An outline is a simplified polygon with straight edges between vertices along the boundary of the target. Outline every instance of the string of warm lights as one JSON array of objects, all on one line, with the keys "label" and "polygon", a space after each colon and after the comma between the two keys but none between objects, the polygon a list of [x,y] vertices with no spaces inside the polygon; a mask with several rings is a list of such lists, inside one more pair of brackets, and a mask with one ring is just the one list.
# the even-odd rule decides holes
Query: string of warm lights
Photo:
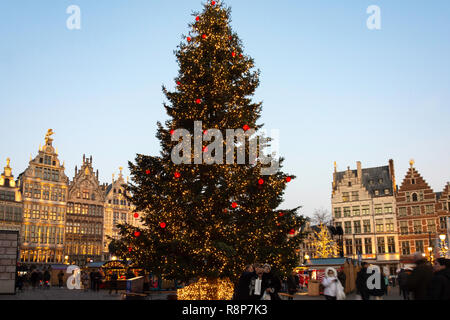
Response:
[{"label": "string of warm lights", "polygon": [[[120,225],[121,238],[116,247],[118,256],[130,259],[153,273],[166,279],[174,279],[188,282],[193,279],[200,280],[178,291],[178,298],[187,300],[220,299],[230,299],[233,292],[233,282],[238,278],[246,264],[261,261],[271,264],[273,268],[283,274],[289,273],[298,263],[297,250],[301,241],[301,235],[298,231],[304,222],[303,217],[297,215],[297,208],[289,210],[279,210],[286,186],[295,177],[281,172],[283,159],[280,159],[278,172],[270,176],[261,176],[262,163],[258,162],[237,165],[237,153],[234,157],[235,164],[207,164],[175,165],[171,160],[171,151],[178,142],[170,140],[176,128],[184,128],[192,133],[195,121],[202,121],[204,134],[211,128],[219,129],[225,137],[226,128],[242,128],[245,132],[251,128],[257,130],[262,127],[256,123],[261,114],[261,103],[252,103],[251,98],[259,84],[259,71],[254,71],[254,60],[244,54],[241,41],[230,27],[230,10],[222,5],[211,2],[205,5],[203,12],[196,15],[189,34],[179,46],[176,55],[179,65],[179,73],[175,80],[174,92],[162,87],[168,103],[164,104],[170,119],[163,125],[159,122],[157,135],[162,148],[160,157],[137,155],[134,163],[129,163],[132,179],[127,188],[131,195],[130,200],[141,214],[134,218],[141,219],[145,227],[138,228],[127,225]],[[210,151],[207,145],[201,145],[206,157],[211,157]],[[249,154],[249,141],[256,138],[246,137],[245,152]],[[194,159],[194,152],[189,156]]]}]

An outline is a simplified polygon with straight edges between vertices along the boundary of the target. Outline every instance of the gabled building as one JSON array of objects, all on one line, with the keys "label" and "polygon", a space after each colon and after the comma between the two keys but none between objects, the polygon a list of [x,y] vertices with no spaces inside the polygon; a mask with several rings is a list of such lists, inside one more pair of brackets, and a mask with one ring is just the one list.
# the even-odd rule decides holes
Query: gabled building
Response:
[{"label": "gabled building", "polygon": [[114,173],[112,176],[112,183],[106,187],[105,194],[105,208],[103,238],[103,249],[104,259],[108,259],[109,255],[109,243],[111,242],[110,238],[117,239],[119,238],[119,230],[117,227],[118,224],[127,224],[138,227],[142,227],[141,216],[138,212],[135,218],[135,208],[127,199],[125,195],[126,193],[125,187],[128,182],[128,177],[126,182],[122,173],[123,168],[121,166],[118,178],[116,181]]},{"label": "gabled building", "polygon": [[10,166],[10,160],[9,157],[6,161],[6,165],[3,172],[0,177],[0,230],[7,230],[18,231],[21,233],[23,218],[23,209],[22,198],[17,184],[12,174],[12,170]]},{"label": "gabled building", "polygon": [[83,162],[79,171],[75,166],[75,176],[73,180],[69,185],[66,221],[65,244],[65,253],[68,257],[68,261],[79,266],[83,266],[92,261],[99,261],[102,259],[103,239],[103,226],[105,194],[99,182],[98,169],[95,173],[92,164],[92,157],[86,158],[83,154]]},{"label": "gabled building", "polygon": [[399,232],[399,238],[401,249],[401,263],[413,263],[413,253],[418,252],[429,258],[436,255],[438,244],[439,246],[439,235],[443,234],[447,234],[447,224],[446,219],[450,216],[448,204],[449,202],[449,190],[448,183],[442,193],[435,193],[418,171],[414,166],[414,161],[410,160],[410,168],[409,168],[398,191],[396,198],[397,206],[397,216]]},{"label": "gabled building", "polygon": [[344,257],[358,259],[387,268],[393,274],[397,268],[400,258],[395,210],[396,205],[395,200],[396,189],[393,159],[389,161],[388,165],[384,166],[368,168],[362,168],[361,162],[357,161],[357,170],[351,170],[349,166],[346,171],[337,172],[335,163],[332,186],[332,204],[333,226],[343,228],[343,247]]},{"label": "gabled building", "polygon": [[19,175],[20,189],[23,199],[23,218],[21,252],[21,261],[25,263],[43,264],[58,263],[64,262],[64,231],[67,200],[67,193],[69,180],[65,174],[64,164],[60,163],[57,150],[52,146],[53,140],[51,137],[54,133],[50,128],[47,133],[45,139],[45,145],[39,148],[38,154],[34,159],[30,159],[29,166],[24,172]]}]

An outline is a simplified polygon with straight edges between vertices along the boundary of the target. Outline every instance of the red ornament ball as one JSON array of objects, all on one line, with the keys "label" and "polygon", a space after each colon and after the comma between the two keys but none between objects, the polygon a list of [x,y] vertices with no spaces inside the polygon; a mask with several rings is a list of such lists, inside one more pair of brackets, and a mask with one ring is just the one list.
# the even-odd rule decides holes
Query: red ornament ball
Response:
[{"label": "red ornament ball", "polygon": [[291,229],[289,233],[290,234],[292,235],[295,234],[295,229]]},{"label": "red ornament ball", "polygon": [[148,168],[145,173],[146,173],[148,176],[151,172]]},{"label": "red ornament ball", "polygon": [[286,182],[291,182],[292,178],[291,177],[287,177],[286,180]]},{"label": "red ornament ball", "polygon": [[201,99],[196,99],[195,103],[196,101],[196,104],[201,104]]},{"label": "red ornament ball", "polygon": [[191,41],[191,37],[187,37],[187,41],[190,42]]},{"label": "red ornament ball", "polygon": [[237,208],[238,204],[235,202],[232,203],[232,208]]},{"label": "red ornament ball", "polygon": [[279,212],[279,216],[281,217],[285,215],[284,214],[283,212]]},{"label": "red ornament ball", "polygon": [[128,249],[129,252],[132,252],[132,248],[130,246]]},{"label": "red ornament ball", "polygon": [[139,237],[141,233],[139,231],[135,231],[134,234],[135,237]]},{"label": "red ornament ball", "polygon": [[243,128],[244,131],[246,131],[250,129],[251,128],[247,125],[244,125]]},{"label": "red ornament ball", "polygon": [[202,148],[203,152],[208,152],[208,148],[209,147],[205,146]]},{"label": "red ornament ball", "polygon": [[236,53],[234,52],[232,52],[232,57],[235,57],[236,55]]},{"label": "red ornament ball", "polygon": [[178,172],[175,172],[174,175],[175,178],[180,178],[181,176],[182,175]]},{"label": "red ornament ball", "polygon": [[139,216],[139,214],[138,213],[134,213],[134,218],[138,218]]},{"label": "red ornament ball", "polygon": [[213,6],[217,3],[214,1],[212,1],[211,4]]},{"label": "red ornament ball", "polygon": [[206,39],[207,37],[206,33],[205,35],[204,33],[202,36],[203,39]]},{"label": "red ornament ball", "polygon": [[173,135],[174,134],[174,130],[172,130],[174,129],[170,130],[170,134]]},{"label": "red ornament ball", "polygon": [[165,222],[161,222],[160,225],[160,227],[164,229],[165,227],[166,229],[166,223]]},{"label": "red ornament ball", "polygon": [[259,179],[258,182],[259,186],[260,185],[264,184],[264,180],[263,179]]},{"label": "red ornament ball", "polygon": [[196,18],[196,21],[199,21],[200,19],[200,17],[198,15]]},{"label": "red ornament ball", "polygon": [[206,130],[204,130],[203,134],[206,135],[207,135],[208,131]]}]

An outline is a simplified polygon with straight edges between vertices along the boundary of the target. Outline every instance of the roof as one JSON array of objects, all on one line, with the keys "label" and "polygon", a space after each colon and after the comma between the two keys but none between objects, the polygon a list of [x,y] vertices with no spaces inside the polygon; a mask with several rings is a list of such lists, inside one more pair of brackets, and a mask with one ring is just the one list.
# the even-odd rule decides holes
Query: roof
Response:
[{"label": "roof", "polygon": [[347,260],[347,258],[343,257],[345,258],[332,258],[314,259],[310,259],[307,265],[310,266],[320,266],[339,265],[343,265]]},{"label": "roof", "polygon": [[[389,166],[383,166],[379,167],[367,168],[362,169],[362,183],[372,197],[391,196],[393,195],[393,182],[389,170]],[[341,181],[347,171],[336,172],[336,180],[338,184]],[[357,170],[350,170],[356,177],[357,175]],[[375,195],[375,190],[379,190],[379,196]],[[389,189],[389,193],[385,194],[385,189]]]}]

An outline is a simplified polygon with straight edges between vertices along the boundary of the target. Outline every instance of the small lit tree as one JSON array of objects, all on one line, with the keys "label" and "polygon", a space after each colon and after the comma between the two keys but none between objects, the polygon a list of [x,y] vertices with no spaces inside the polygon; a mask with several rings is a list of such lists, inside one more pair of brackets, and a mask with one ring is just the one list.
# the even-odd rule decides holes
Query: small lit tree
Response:
[{"label": "small lit tree", "polygon": [[338,245],[331,237],[327,226],[323,224],[318,225],[319,230],[314,232],[315,239],[313,240],[313,244],[315,251],[314,258],[331,258],[338,257]]}]

